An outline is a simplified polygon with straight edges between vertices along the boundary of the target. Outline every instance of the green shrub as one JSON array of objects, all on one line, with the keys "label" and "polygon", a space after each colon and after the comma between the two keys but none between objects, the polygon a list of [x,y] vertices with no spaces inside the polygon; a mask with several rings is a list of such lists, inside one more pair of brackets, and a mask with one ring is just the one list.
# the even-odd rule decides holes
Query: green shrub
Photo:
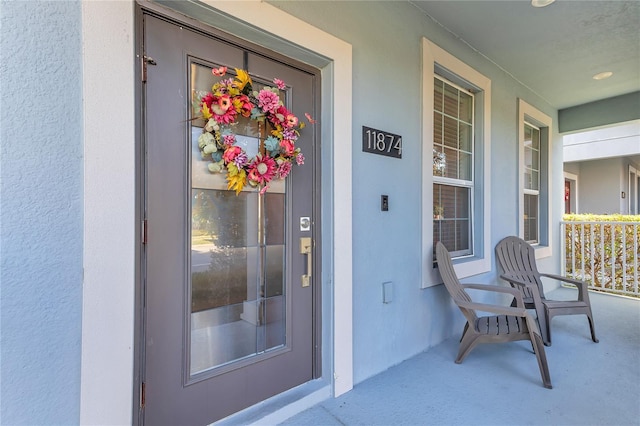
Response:
[{"label": "green shrub", "polygon": [[566,214],[562,217],[564,221],[587,222],[640,222],[640,215],[629,215],[615,214],[609,215],[587,214]]}]

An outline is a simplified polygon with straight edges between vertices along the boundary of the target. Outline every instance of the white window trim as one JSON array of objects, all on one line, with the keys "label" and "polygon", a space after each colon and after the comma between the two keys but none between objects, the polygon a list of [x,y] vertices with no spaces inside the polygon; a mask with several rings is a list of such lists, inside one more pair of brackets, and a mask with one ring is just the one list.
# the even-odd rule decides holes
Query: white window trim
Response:
[{"label": "white window trim", "polygon": [[473,239],[479,238],[482,245],[482,252],[466,257],[454,262],[454,267],[458,276],[462,278],[490,271],[492,254],[491,239],[491,172],[490,168],[491,118],[491,80],[427,39],[422,38],[422,97],[423,101],[422,110],[422,229],[422,276],[421,287],[425,288],[437,285],[442,283],[438,270],[433,267],[433,173],[432,169],[433,131],[434,76],[436,66],[443,68],[465,80],[483,91],[482,122],[482,153],[474,151],[474,155],[482,155],[483,163],[483,180],[474,184],[481,187],[483,194],[480,201],[483,205],[483,223],[475,223]]},{"label": "white window trim", "polygon": [[[519,98],[518,103],[518,144],[519,148],[518,181],[519,195],[518,210],[519,236],[524,239],[524,196],[525,192],[524,169],[524,126],[525,122],[532,124],[540,129],[541,133],[541,144],[540,148],[542,153],[543,134],[542,136],[543,128],[547,128],[547,163],[545,164],[547,176],[547,187],[544,191],[541,185],[538,192],[539,212],[540,216],[546,213],[546,239],[547,245],[539,244],[534,245],[536,257],[538,259],[552,256],[553,251],[552,246],[551,225],[552,201],[550,184],[552,181],[551,158],[552,146],[552,119],[548,116],[523,100]],[[547,193],[547,208],[546,212],[542,210],[541,204],[543,193]],[[541,242],[543,239],[543,231],[541,218],[539,218],[539,230],[538,237]],[[542,172],[542,158],[540,158],[540,169]]]}]

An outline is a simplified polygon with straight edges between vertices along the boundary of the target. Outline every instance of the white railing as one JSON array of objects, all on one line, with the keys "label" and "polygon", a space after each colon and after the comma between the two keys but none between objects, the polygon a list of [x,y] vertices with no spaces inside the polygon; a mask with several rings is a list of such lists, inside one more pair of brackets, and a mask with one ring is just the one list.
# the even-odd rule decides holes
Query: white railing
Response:
[{"label": "white railing", "polygon": [[561,258],[565,264],[561,271],[565,276],[585,281],[589,284],[589,288],[629,296],[640,297],[639,281],[640,273],[638,269],[640,265],[640,222],[618,222],[600,221],[596,222],[562,221],[561,228],[563,237]]}]

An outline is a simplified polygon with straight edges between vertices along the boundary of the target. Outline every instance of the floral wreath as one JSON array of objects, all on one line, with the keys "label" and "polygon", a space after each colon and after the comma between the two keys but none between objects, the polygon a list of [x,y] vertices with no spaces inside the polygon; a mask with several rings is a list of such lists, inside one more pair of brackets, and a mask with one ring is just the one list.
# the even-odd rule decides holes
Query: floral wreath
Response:
[{"label": "floral wreath", "polygon": [[[306,126],[284,106],[279,96],[279,91],[285,89],[286,85],[282,80],[276,78],[272,81],[276,87],[266,87],[257,92],[252,89],[252,81],[247,71],[235,68],[236,77],[221,80],[213,85],[211,91],[200,98],[200,111],[206,123],[197,141],[203,159],[212,161],[208,164],[208,170],[212,173],[227,173],[227,189],[233,189],[238,195],[245,186],[257,187],[263,194],[268,188],[268,184],[274,179],[285,179],[291,171],[293,162],[299,165],[304,164],[304,156],[294,144],[300,135],[299,130]],[[260,135],[260,152],[253,158],[249,158],[247,152],[241,147],[236,145],[236,136],[232,129],[240,115],[268,126],[271,130],[265,139]],[[223,77],[226,73],[227,66],[211,70],[215,76]],[[310,123],[316,123],[309,114],[305,114]]]}]

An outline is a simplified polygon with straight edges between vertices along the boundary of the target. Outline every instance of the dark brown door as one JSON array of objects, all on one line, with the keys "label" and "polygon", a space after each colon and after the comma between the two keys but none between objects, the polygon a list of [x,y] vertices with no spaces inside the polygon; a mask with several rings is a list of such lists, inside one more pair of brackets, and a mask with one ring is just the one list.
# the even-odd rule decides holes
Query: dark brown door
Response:
[{"label": "dark brown door", "polygon": [[[300,242],[309,237],[317,243],[319,220],[312,215],[317,211],[314,128],[308,127],[297,141],[306,158],[304,166],[294,166],[292,174],[280,184],[273,184],[263,196],[252,188],[237,194],[228,190],[224,174],[211,174],[200,154],[197,141],[204,122],[194,118],[199,114],[193,103],[220,78],[212,74],[212,69],[223,66],[249,70],[255,86],[270,85],[276,76],[288,84],[283,97],[286,106],[300,118],[315,110],[314,89],[317,76],[208,34],[155,16],[143,14],[145,54],[153,59],[147,68],[144,99],[145,113],[145,212],[147,223],[147,243],[145,247],[144,286],[145,319],[144,341],[145,423],[151,425],[208,424],[312,379],[314,370],[313,277],[310,286],[303,286],[301,277],[309,271],[313,254],[301,254]],[[250,155],[261,137],[255,121],[247,120],[234,130]]]}]

